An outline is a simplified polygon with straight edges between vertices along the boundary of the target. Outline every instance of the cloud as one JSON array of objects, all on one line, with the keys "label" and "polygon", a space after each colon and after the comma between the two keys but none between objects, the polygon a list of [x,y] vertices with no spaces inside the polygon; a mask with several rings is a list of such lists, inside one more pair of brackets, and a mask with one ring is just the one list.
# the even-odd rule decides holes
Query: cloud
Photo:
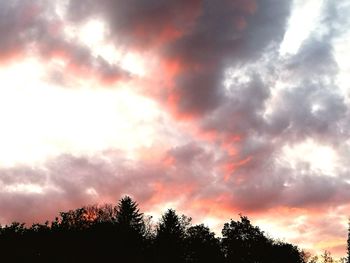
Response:
[{"label": "cloud", "polygon": [[162,1],[148,0],[139,1],[133,0],[128,2],[107,0],[99,1],[90,0],[88,1],[70,1],[68,8],[68,18],[77,23],[81,23],[94,16],[100,16],[107,20],[110,30],[110,38],[127,47],[137,48],[149,48],[155,45],[162,44],[170,39],[175,38],[182,34],[184,30],[191,25],[193,18],[200,7],[200,1],[196,0],[188,1],[170,1],[160,0]]},{"label": "cloud", "polygon": [[20,59],[27,56],[35,56],[39,55],[46,64],[55,59],[61,59],[64,65],[59,68],[56,67],[54,75],[50,79],[54,82],[60,81],[62,83],[65,78],[69,78],[65,75],[87,77],[92,74],[102,82],[112,83],[118,80],[128,78],[129,74],[118,65],[110,63],[100,56],[95,56],[89,48],[75,39],[68,39],[64,33],[65,22],[59,17],[55,8],[56,1],[50,3],[43,1],[8,1],[1,3],[0,22],[0,35],[7,35],[1,39],[0,44],[1,51],[0,60],[4,63],[9,60]]},{"label": "cloud", "polygon": [[[19,168],[2,169],[0,173],[2,185],[0,211],[1,209],[2,222],[9,222],[12,220],[24,221],[28,223],[49,219],[53,219],[60,211],[76,208],[85,205],[98,202],[116,202],[123,193],[129,192],[142,201],[138,192],[142,192],[143,195],[147,195],[148,185],[143,183],[148,172],[146,169],[134,184],[130,179],[133,173],[133,169],[128,165],[126,160],[114,153],[114,163],[110,163],[97,156],[93,158],[85,157],[76,157],[72,155],[63,155],[48,161],[43,168],[32,169],[26,166]],[[11,178],[16,180],[7,180],[9,174]],[[34,191],[36,186],[39,191]]]},{"label": "cloud", "polygon": [[[59,211],[76,208],[87,204],[109,202],[114,203],[124,194],[132,195],[142,206],[150,209],[170,200],[176,200],[174,193],[187,195],[189,197],[202,186],[207,185],[212,175],[209,171],[214,161],[211,155],[196,144],[189,144],[178,148],[170,149],[164,153],[159,160],[137,161],[125,158],[125,152],[114,150],[106,151],[98,155],[88,156],[77,156],[66,154],[47,160],[43,166],[31,167],[23,165],[11,168],[1,168],[0,173],[1,195],[0,209],[2,222],[9,222],[13,220],[24,221],[28,223],[35,221],[53,218]],[[163,161],[170,156],[174,158],[174,163],[170,164]],[[189,153],[195,153],[191,160],[188,164]]]},{"label": "cloud", "polygon": [[[347,137],[346,133],[342,127],[348,113],[348,110],[343,97],[335,90],[338,88],[332,85],[326,86],[320,83],[316,84],[306,82],[297,87],[287,88],[281,91],[274,106],[274,111],[268,117],[270,128],[270,132],[282,134],[286,138],[292,140],[301,140],[310,137],[317,137],[318,139],[331,140],[334,138]],[[283,126],[281,125],[282,120]]]},{"label": "cloud", "polygon": [[[201,115],[217,108],[224,102],[224,89],[222,83],[224,72],[227,67],[235,67],[258,58],[270,45],[277,44],[280,40],[284,31],[285,21],[288,11],[288,3],[283,0],[275,10],[275,5],[270,1],[256,3],[252,1],[244,3],[235,1],[229,1],[225,2],[221,5],[217,5],[209,1],[203,3],[203,11],[193,31],[176,41],[166,49],[166,55],[179,60],[186,66],[186,72],[175,77],[175,87],[171,89],[170,93],[178,98],[176,111],[180,114],[189,113],[195,116]],[[272,16],[279,21],[279,26],[269,23],[268,16]],[[243,22],[244,26],[236,24],[238,20]],[[269,27],[269,34],[262,33]],[[245,6],[250,3],[251,6]]]},{"label": "cloud", "polygon": [[[348,136],[347,132],[348,106],[339,88],[335,84],[335,79],[337,75],[337,65],[333,56],[332,39],[316,37],[319,32],[314,32],[303,44],[297,54],[291,57],[281,57],[275,51],[265,52],[263,57],[256,61],[245,61],[244,67],[238,68],[232,67],[231,71],[228,76],[224,97],[216,108],[202,117],[199,122],[203,131],[215,134],[215,141],[219,144],[224,145],[223,150],[227,152],[222,159],[227,186],[226,191],[231,193],[229,199],[234,207],[244,210],[261,210],[276,206],[304,207],[321,206],[325,205],[334,206],[348,201],[348,196],[342,191],[349,188],[348,182],[337,176],[343,172],[337,166],[334,177],[328,177],[324,171],[307,168],[310,163],[306,161],[306,167],[288,167],[288,161],[281,163],[279,159],[283,153],[282,149],[287,145],[296,145],[312,138],[320,145],[330,145],[335,150],[337,155],[342,151],[338,147]],[[328,29],[337,35],[328,23]],[[260,69],[262,74],[257,73]]]},{"label": "cloud", "polygon": [[[94,15],[105,17],[109,26],[111,37],[115,43],[125,45],[129,48],[141,50],[154,49],[160,54],[166,65],[175,63],[179,64],[179,70],[172,76],[173,80],[170,84],[165,82],[166,88],[162,97],[165,104],[169,104],[172,111],[179,116],[200,116],[214,109],[220,105],[224,96],[222,89],[222,78],[226,67],[238,65],[258,58],[269,46],[278,44],[282,39],[284,33],[290,5],[289,1],[282,1],[277,4],[273,1],[267,0],[258,2],[252,1],[224,1],[219,5],[209,1],[137,1],[129,2],[105,0],[101,2],[93,1],[71,1],[68,10],[69,17],[72,21],[81,23]],[[269,19],[274,16],[274,20]]]},{"label": "cloud", "polygon": [[[335,42],[347,34],[345,27],[348,23],[344,16],[345,1],[324,1],[318,25],[301,44],[296,54],[281,54],[279,49],[287,30],[293,1],[260,0],[225,0],[218,2],[207,0],[134,0],[128,1],[114,0],[75,0],[61,6],[61,14],[57,9],[58,2],[7,1],[0,4],[0,33],[8,36],[0,40],[1,60],[4,64],[15,56],[40,56],[41,61],[48,64],[49,80],[59,86],[74,86],[77,79],[98,80],[97,86],[111,86],[122,79],[126,87],[156,101],[171,121],[159,117],[151,120],[157,127],[158,139],[141,136],[146,146],[132,149],[132,153],[111,148],[103,152],[77,155],[69,153],[47,159],[39,168],[24,166],[0,169],[0,213],[3,221],[19,220],[34,221],[54,216],[58,211],[77,207],[92,202],[115,202],[122,194],[131,194],[148,211],[159,211],[169,205],[199,217],[225,218],[240,212],[269,217],[275,209],[297,210],[296,216],[315,213],[317,209],[328,212],[346,205],[349,201],[349,171],[347,167],[349,152],[349,97],[336,79],[341,69],[335,58]],[[118,61],[98,55],[76,35],[69,37],[64,30],[68,27],[79,28],[92,19],[102,20],[106,27],[102,41],[125,54],[135,53],[144,60],[146,76],[136,77],[122,68]],[[305,228],[312,228],[315,235],[341,237],[341,232],[334,233],[329,229],[318,230],[325,222],[309,219],[292,231],[299,233]],[[142,111],[135,111],[138,120],[135,130],[144,122]],[[337,222],[332,227],[340,228],[340,216],[333,219]],[[137,108],[137,103],[126,102],[127,107]],[[38,215],[33,219],[32,212],[29,207]],[[126,123],[134,122],[122,119]],[[140,129],[140,134],[147,133]]]},{"label": "cloud", "polygon": [[23,49],[26,42],[30,35],[28,31],[36,25],[36,18],[38,11],[37,6],[30,1],[22,1],[22,4],[20,5],[19,1],[6,1],[1,3],[0,20],[0,33],[2,36],[6,35],[6,37],[2,37],[0,42],[1,54],[1,60],[5,60],[14,56],[15,56],[18,49]]},{"label": "cloud", "polygon": [[[291,171],[277,161],[284,145],[293,145],[311,138],[327,144],[335,144],[342,138],[346,138],[346,118],[348,111],[344,99],[339,93],[333,81],[337,73],[337,66],[333,56],[332,39],[328,36],[337,34],[335,28],[337,16],[328,9],[323,10],[325,33],[315,31],[303,43],[298,53],[291,57],[279,57],[278,49],[285,33],[291,6],[290,1],[226,1],[219,5],[210,1],[136,1],[131,4],[118,1],[103,1],[98,3],[92,0],[87,2],[71,1],[68,7],[68,18],[74,23],[83,23],[93,16],[104,17],[109,28],[109,38],[116,43],[138,51],[154,50],[163,62],[164,70],[171,68],[170,78],[158,99],[177,117],[195,118],[194,122],[199,125],[202,132],[217,134],[214,140],[222,155],[213,163],[218,167],[222,167],[226,175],[221,177],[217,190],[206,191],[217,194],[224,189],[233,207],[245,210],[255,210],[281,205],[300,207],[332,202],[334,196],[348,185],[341,179],[318,177],[310,170],[307,175],[298,175],[298,170]],[[168,165],[175,165],[176,169],[194,179],[193,171],[179,165],[194,167],[197,156],[201,156],[200,150],[190,145],[170,150],[166,159]],[[224,85],[225,72],[229,69],[234,73],[229,85]],[[317,193],[323,188],[328,189],[322,194]],[[311,190],[303,194],[310,183]],[[170,186],[169,182],[160,182],[164,185]],[[339,199],[347,200],[345,195]],[[277,85],[284,85],[280,90]]]}]

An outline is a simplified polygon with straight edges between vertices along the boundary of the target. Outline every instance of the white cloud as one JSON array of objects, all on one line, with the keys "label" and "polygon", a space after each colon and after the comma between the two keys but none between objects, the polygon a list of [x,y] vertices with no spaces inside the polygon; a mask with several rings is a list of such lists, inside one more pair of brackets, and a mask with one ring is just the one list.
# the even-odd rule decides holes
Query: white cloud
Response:
[{"label": "white cloud", "polygon": [[311,171],[321,175],[336,176],[338,160],[337,152],[330,146],[320,144],[310,139],[305,141],[294,145],[285,145],[282,149],[282,156],[278,159],[286,165],[302,173],[308,173]]},{"label": "white cloud", "polygon": [[321,8],[323,4],[324,0],[294,0],[292,12],[289,22],[288,28],[285,34],[284,39],[280,47],[280,52],[282,55],[287,54],[295,54],[298,50],[302,43],[309,35],[313,29],[317,26],[319,17],[321,12]]}]

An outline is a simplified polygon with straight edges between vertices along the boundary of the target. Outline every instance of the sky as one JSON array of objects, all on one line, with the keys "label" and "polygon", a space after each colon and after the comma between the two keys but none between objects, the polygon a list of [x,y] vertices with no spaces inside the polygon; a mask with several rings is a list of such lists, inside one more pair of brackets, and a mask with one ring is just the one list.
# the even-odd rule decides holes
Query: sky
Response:
[{"label": "sky", "polygon": [[125,194],[132,196],[146,214],[158,216],[169,208],[192,217],[194,222],[204,222],[219,234],[224,222],[239,218],[240,213],[246,215],[270,235],[295,244],[315,254],[327,249],[337,256],[346,255],[347,219],[350,214],[350,51],[350,2],[345,0],[53,0],[0,0],[0,184],[0,221],[2,225],[15,221],[31,223],[54,219],[58,212],[98,203],[115,203]]}]

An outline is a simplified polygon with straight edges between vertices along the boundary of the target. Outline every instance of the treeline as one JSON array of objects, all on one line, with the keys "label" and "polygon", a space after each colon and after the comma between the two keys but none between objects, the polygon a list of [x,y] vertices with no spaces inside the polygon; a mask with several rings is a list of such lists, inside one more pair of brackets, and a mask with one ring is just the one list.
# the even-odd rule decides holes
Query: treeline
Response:
[{"label": "treeline", "polygon": [[241,216],[239,221],[232,220],[224,225],[222,232],[222,238],[218,238],[208,227],[202,224],[192,226],[190,218],[178,215],[174,210],[170,209],[165,212],[157,224],[152,224],[151,220],[140,212],[137,203],[127,196],[120,200],[117,205],[89,206],[66,212],[61,212],[54,221],[43,224],[34,224],[28,228],[23,224],[15,222],[0,228],[0,262],[68,262],[120,262],[131,263],[135,262],[190,263],[199,263],[203,262],[224,263],[232,262],[239,263],[302,263],[311,262],[316,258],[311,258],[296,246],[285,242],[275,240],[267,236],[257,226],[253,226],[247,217]]}]

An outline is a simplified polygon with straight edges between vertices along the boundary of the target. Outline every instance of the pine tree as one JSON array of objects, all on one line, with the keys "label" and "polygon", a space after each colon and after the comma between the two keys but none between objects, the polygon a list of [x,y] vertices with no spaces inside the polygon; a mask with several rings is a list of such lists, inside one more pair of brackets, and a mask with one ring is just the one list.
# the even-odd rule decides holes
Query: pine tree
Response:
[{"label": "pine tree", "polygon": [[185,234],[185,230],[183,225],[181,223],[180,217],[176,214],[175,210],[171,209],[170,209],[162,216],[160,224],[158,226],[158,236],[167,236],[175,237],[179,239],[183,239]]},{"label": "pine tree", "polygon": [[134,230],[139,233],[141,234],[144,229],[143,213],[140,213],[139,209],[138,208],[138,204],[134,201],[128,196],[125,196],[120,200],[117,208],[116,219],[117,224],[122,228],[126,230]]},{"label": "pine tree", "polygon": [[186,227],[188,226],[190,220],[185,220],[177,215],[175,210],[169,209],[162,217],[157,227],[156,243],[155,241],[157,254],[156,257],[156,262],[160,262],[179,263],[183,262],[185,255],[185,250],[184,243]]},{"label": "pine tree", "polygon": [[144,226],[143,213],[139,213],[138,204],[134,201],[128,196],[124,196],[119,202],[116,208],[116,239],[114,240],[114,244],[117,248],[119,252],[118,255],[118,262],[140,262],[143,256],[144,252],[143,246],[144,238],[145,227]]}]

